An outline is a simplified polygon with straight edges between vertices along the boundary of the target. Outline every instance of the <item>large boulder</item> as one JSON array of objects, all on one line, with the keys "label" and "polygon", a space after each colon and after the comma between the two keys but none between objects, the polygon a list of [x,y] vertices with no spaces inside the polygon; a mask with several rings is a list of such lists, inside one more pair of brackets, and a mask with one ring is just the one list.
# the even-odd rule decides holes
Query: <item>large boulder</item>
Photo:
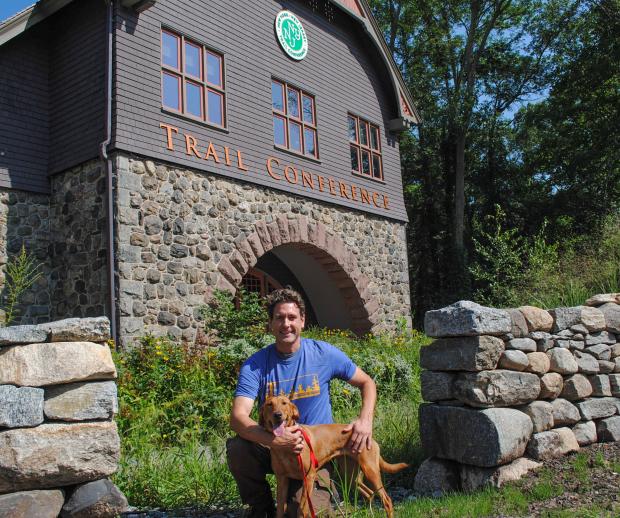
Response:
[{"label": "large boulder", "polygon": [[35,387],[89,380],[102,379],[112,379],[116,377],[116,372],[109,346],[88,342],[58,342],[56,343],[38,343],[4,348],[0,349],[0,384],[11,384]]},{"label": "large boulder", "polygon": [[49,488],[76,484],[108,476],[116,471],[120,453],[120,443],[115,422],[93,422],[72,424],[43,424],[35,428],[26,428],[0,431],[0,493],[11,492],[36,488]]},{"label": "large boulder", "polygon": [[485,307],[470,301],[460,301],[456,303],[438,310],[429,311],[425,314],[424,325],[426,334],[433,337],[473,336],[486,335],[503,335],[511,332],[512,322],[510,315],[507,311],[498,309]]},{"label": "large boulder", "polygon": [[575,325],[581,323],[581,305],[576,307],[560,307],[549,311],[554,321],[552,331],[556,333],[560,331],[566,330]]},{"label": "large boulder", "polygon": [[495,408],[480,410],[466,408],[435,405],[421,405],[420,410],[420,435],[423,448],[429,455],[462,463],[482,467],[493,467],[508,463],[523,455],[533,428],[531,420],[526,414],[512,408]]},{"label": "large boulder", "polygon": [[529,352],[535,352],[537,349],[537,344],[533,339],[529,338],[515,338],[508,341],[506,347],[507,349],[511,349],[518,350],[528,353]]},{"label": "large boulder", "polygon": [[608,397],[612,396],[611,386],[610,379],[608,375],[597,375],[593,376],[589,376],[588,379],[591,385],[593,390],[592,395],[596,397]]},{"label": "large boulder", "polygon": [[478,337],[445,338],[437,340],[431,344],[422,348],[420,355],[420,365],[425,369],[439,371],[478,371],[495,369],[504,348],[504,341],[494,336],[482,336]]},{"label": "large boulder", "polygon": [[612,396],[616,397],[620,397],[620,374],[613,374],[609,375],[610,386],[612,394]]},{"label": "large boulder", "polygon": [[581,420],[581,415],[577,407],[570,402],[559,397],[551,402],[553,409],[554,426],[558,426],[573,425]]},{"label": "large boulder", "polygon": [[508,482],[519,480],[529,472],[543,466],[544,464],[522,457],[508,464],[495,468],[483,468],[466,465],[460,465],[460,471],[461,487],[463,491],[474,491],[484,487],[492,487],[499,488]]},{"label": "large boulder", "polygon": [[545,353],[549,356],[550,362],[550,371],[562,374],[573,374],[578,372],[578,365],[572,353],[568,349],[558,348],[557,347],[550,350]]},{"label": "large boulder", "polygon": [[591,398],[574,404],[578,409],[583,419],[587,421],[591,420],[604,418],[612,416],[617,413],[619,400],[612,397],[604,397],[600,398]]},{"label": "large boulder", "polygon": [[105,419],[110,419],[118,412],[117,393],[115,381],[104,381],[102,382],[91,382],[71,384],[57,386],[46,389],[44,411],[47,418],[51,420],[74,421]]},{"label": "large boulder", "polygon": [[603,344],[611,345],[615,344],[616,340],[614,336],[610,333],[606,331],[602,331],[597,333],[593,333],[585,337],[585,345],[588,346]]},{"label": "large boulder", "polygon": [[595,443],[598,441],[596,428],[596,424],[592,421],[585,422],[581,422],[576,424],[572,429],[577,441],[580,446],[584,446]]},{"label": "large boulder", "polygon": [[529,365],[529,361],[527,355],[523,351],[517,350],[507,350],[502,353],[498,365],[499,369],[506,369],[511,370],[522,371],[526,369]]},{"label": "large boulder", "polygon": [[530,332],[539,332],[537,331],[547,332],[551,331],[553,326],[553,318],[548,311],[532,306],[523,306],[518,309],[523,315],[527,323]]},{"label": "large boulder", "polygon": [[616,333],[620,333],[620,305],[617,303],[608,303],[603,305],[598,308],[603,314],[605,319],[607,330]]},{"label": "large boulder", "polygon": [[604,360],[610,360],[611,356],[611,346],[604,344],[600,344],[585,348],[585,352],[593,356],[597,359]]},{"label": "large boulder", "polygon": [[533,435],[527,447],[527,454],[534,459],[544,461],[567,454],[567,453],[579,450],[579,445],[575,436],[570,428],[558,428],[556,429],[538,433]]},{"label": "large boulder", "polygon": [[550,368],[550,362],[549,358],[546,353],[540,352],[532,352],[527,354],[528,362],[528,366],[526,371],[542,376],[548,372]]},{"label": "large boulder", "polygon": [[108,518],[118,516],[123,512],[127,510],[128,504],[126,497],[123,494],[112,482],[106,479],[86,483],[76,488],[62,508],[61,518]]},{"label": "large boulder", "polygon": [[606,322],[605,317],[602,311],[594,307],[582,306],[581,309],[581,324],[583,324],[589,332],[599,332],[605,330],[606,326]]},{"label": "large boulder", "polygon": [[600,442],[613,442],[620,441],[620,416],[613,416],[608,418],[599,420],[597,423],[597,432],[598,438]]},{"label": "large boulder", "polygon": [[575,401],[587,398],[591,395],[593,390],[588,378],[580,374],[577,374],[565,379],[561,397],[570,401]]},{"label": "large boulder", "polygon": [[501,407],[521,405],[526,404],[536,399],[540,392],[540,378],[535,374],[505,370],[497,370],[474,373],[463,373],[459,374],[454,384],[454,394],[457,399],[471,406],[478,407]]},{"label": "large boulder", "polygon": [[534,433],[545,431],[554,427],[553,407],[551,403],[543,401],[533,401],[533,402],[518,409],[527,414],[530,418],[532,420]]},{"label": "large boulder", "polygon": [[606,294],[599,294],[595,295],[587,300],[584,305],[589,306],[597,307],[607,303],[611,303],[620,304],[620,293],[610,293]]},{"label": "large boulder", "polygon": [[103,316],[101,317],[79,318],[71,318],[39,325],[48,331],[50,335],[50,341],[55,342],[103,342],[111,339],[110,330],[110,323],[107,317]]},{"label": "large boulder", "polygon": [[549,372],[541,377],[541,391],[538,398],[545,399],[554,399],[558,397],[561,393],[563,389],[563,378],[561,374],[553,372]]},{"label": "large boulder", "polygon": [[516,338],[526,337],[529,332],[528,326],[523,314],[517,309],[507,309],[506,311],[508,312],[511,318],[512,326],[510,333]]},{"label": "large boulder", "polygon": [[595,357],[590,354],[578,351],[574,351],[574,356],[576,361],[578,365],[578,372],[584,374],[595,374],[600,371],[600,367],[598,361]]},{"label": "large boulder", "polygon": [[427,458],[420,466],[416,474],[414,482],[414,490],[416,494],[423,496],[439,497],[445,494],[452,493],[460,490],[459,467],[457,463],[447,460],[435,458]]},{"label": "large boulder", "polygon": [[47,332],[39,326],[33,325],[21,325],[19,326],[0,327],[0,346],[26,344],[46,341],[48,336]]},{"label": "large boulder", "polygon": [[19,388],[11,385],[0,385],[0,428],[32,427],[43,423],[43,406],[44,390],[39,388],[23,387]]},{"label": "large boulder", "polygon": [[62,490],[57,489],[53,490],[39,490],[18,492],[4,495],[0,495],[0,518],[57,518],[63,505],[64,499],[64,494]]}]

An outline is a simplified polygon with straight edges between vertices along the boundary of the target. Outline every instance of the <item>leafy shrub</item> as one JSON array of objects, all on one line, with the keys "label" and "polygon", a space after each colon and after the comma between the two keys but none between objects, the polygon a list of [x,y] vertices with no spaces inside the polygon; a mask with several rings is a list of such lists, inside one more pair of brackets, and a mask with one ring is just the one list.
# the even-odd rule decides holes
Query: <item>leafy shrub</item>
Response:
[{"label": "leafy shrub", "polygon": [[266,332],[267,312],[263,300],[258,293],[248,291],[241,289],[237,293],[238,298],[236,303],[234,296],[229,292],[219,290],[215,292],[213,302],[209,305],[201,308],[201,314],[205,324],[205,329],[215,332],[218,339],[222,344],[234,339],[243,339],[257,349],[263,345]]},{"label": "leafy shrub", "polygon": [[4,288],[5,294],[2,309],[4,313],[4,322],[0,322],[0,325],[11,325],[19,314],[19,310],[18,306],[21,299],[27,290],[31,288],[38,279],[42,276],[41,267],[41,263],[37,262],[35,258],[27,252],[23,244],[20,253],[9,260],[6,266],[6,283]]}]

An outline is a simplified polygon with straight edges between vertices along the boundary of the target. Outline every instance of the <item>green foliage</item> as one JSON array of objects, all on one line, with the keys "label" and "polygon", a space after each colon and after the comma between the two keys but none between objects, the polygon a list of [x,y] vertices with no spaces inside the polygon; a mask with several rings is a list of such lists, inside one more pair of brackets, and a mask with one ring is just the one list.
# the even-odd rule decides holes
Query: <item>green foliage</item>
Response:
[{"label": "green foliage", "polygon": [[226,291],[219,290],[215,292],[213,301],[209,306],[205,306],[200,310],[205,324],[205,329],[215,332],[218,340],[223,343],[233,339],[242,339],[246,341],[252,346],[258,349],[264,344],[264,336],[266,332],[267,312],[263,301],[259,294],[241,289],[237,292],[238,300],[236,304],[235,296]]},{"label": "green foliage", "polygon": [[[176,344],[167,338],[145,336],[135,348],[114,354],[119,373],[119,392],[120,414],[117,418],[122,444],[121,468],[114,479],[133,505],[175,507],[187,505],[208,507],[239,504],[236,488],[223,458],[224,440],[230,433],[228,422],[234,388],[241,363],[267,341],[265,336],[253,343],[244,338],[231,338],[214,347],[192,347]],[[430,340],[419,333],[406,331],[404,324],[398,332],[359,339],[344,331],[312,329],[305,336],[328,341],[342,348],[356,363],[376,377],[379,387],[375,423],[375,436],[381,441],[383,454],[388,458],[418,464],[421,460],[417,422],[417,410],[421,400],[419,382],[419,349]],[[361,402],[358,391],[347,384],[336,381],[331,386],[335,420],[339,422],[348,422],[358,414]],[[412,484],[409,471],[395,476],[401,485]]]},{"label": "green foliage", "polygon": [[42,275],[41,268],[41,264],[31,255],[26,250],[23,244],[20,253],[8,261],[6,268],[6,281],[4,289],[5,293],[4,297],[5,301],[2,308],[5,314],[4,321],[4,325],[10,325],[16,319],[19,314],[19,310],[18,306],[22,297],[34,284]]}]

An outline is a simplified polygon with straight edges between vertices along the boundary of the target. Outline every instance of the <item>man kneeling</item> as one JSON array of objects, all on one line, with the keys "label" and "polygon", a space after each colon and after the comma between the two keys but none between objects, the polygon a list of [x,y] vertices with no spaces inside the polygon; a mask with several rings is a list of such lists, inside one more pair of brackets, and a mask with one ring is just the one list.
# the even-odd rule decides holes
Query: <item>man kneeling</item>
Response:
[{"label": "man kneeling", "polygon": [[[275,515],[275,506],[266,474],[271,472],[270,449],[280,449],[299,453],[303,448],[303,437],[297,426],[285,428],[280,436],[268,432],[249,416],[257,398],[259,406],[271,395],[285,394],[297,405],[300,415],[299,424],[328,424],[333,422],[328,383],[335,378],[342,379],[361,390],[362,404],[360,416],[346,428],[353,431],[348,445],[354,452],[371,446],[373,418],[376,393],[374,381],[341,351],[329,343],[300,338],[305,322],[305,305],[300,294],[290,289],[281,289],[273,292],[268,298],[269,331],[275,336],[275,342],[252,355],[241,367],[230,419],[231,428],[239,435],[227,441],[227,458],[229,467],[237,483],[242,502],[250,507],[248,516],[252,518],[269,518]],[[289,516],[295,516],[301,492],[301,482],[291,481],[289,496]],[[313,494],[313,504],[317,510],[330,508],[328,490],[319,488]],[[324,470],[319,476],[319,487],[328,481],[328,473]]]}]

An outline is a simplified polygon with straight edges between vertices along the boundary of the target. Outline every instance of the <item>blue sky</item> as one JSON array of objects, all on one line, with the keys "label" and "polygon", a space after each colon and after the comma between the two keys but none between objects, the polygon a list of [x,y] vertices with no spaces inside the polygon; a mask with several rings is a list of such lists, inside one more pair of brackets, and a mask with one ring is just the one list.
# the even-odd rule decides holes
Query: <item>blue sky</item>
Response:
[{"label": "blue sky", "polygon": [[0,21],[3,21],[10,17],[14,14],[35,3],[35,0],[0,0]]}]

